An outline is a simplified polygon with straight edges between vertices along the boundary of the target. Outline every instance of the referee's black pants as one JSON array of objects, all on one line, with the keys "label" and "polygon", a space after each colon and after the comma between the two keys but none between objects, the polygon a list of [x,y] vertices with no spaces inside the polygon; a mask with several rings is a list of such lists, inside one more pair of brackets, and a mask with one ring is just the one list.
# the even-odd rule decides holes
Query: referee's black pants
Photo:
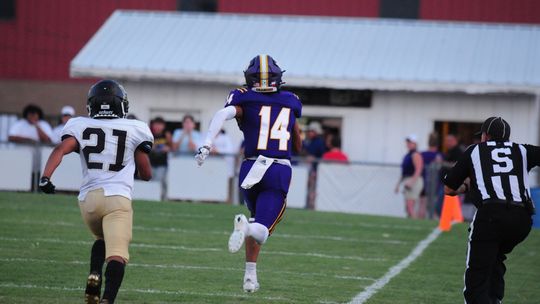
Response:
[{"label": "referee's black pants", "polygon": [[486,204],[479,208],[469,229],[469,242],[467,256],[467,268],[465,274],[465,284],[464,295],[466,304],[493,304],[498,303],[504,298],[504,276],[506,269],[504,263],[507,254],[511,252],[515,246],[524,240],[531,230],[532,220],[530,213],[524,207],[502,204]]}]

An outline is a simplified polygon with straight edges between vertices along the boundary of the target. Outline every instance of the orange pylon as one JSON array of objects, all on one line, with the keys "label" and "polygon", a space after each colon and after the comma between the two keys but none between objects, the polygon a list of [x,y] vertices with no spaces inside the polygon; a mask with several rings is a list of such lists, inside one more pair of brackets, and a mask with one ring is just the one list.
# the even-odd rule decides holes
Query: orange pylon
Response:
[{"label": "orange pylon", "polygon": [[442,210],[440,219],[439,228],[442,231],[450,231],[452,222],[456,222],[460,223],[463,222],[463,218],[459,196],[453,196],[445,195],[444,197]]}]

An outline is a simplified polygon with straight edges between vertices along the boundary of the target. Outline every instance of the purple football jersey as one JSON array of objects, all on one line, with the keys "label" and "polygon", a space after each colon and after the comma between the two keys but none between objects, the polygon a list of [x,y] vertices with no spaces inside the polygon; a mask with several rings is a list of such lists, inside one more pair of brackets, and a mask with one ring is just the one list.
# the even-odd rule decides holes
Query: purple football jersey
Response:
[{"label": "purple football jersey", "polygon": [[228,97],[226,106],[240,106],[243,110],[243,118],[239,122],[239,126],[244,135],[245,155],[246,158],[255,157],[262,155],[268,157],[286,159],[290,159],[292,146],[292,130],[296,121],[301,115],[302,105],[298,97],[294,94],[290,92],[281,90],[274,93],[261,93],[243,88],[232,90]]}]

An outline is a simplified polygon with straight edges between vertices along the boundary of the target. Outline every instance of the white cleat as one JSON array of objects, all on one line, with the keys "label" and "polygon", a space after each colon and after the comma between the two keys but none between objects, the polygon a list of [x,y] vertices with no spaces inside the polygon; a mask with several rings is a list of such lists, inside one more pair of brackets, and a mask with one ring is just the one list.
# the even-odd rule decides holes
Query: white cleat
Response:
[{"label": "white cleat", "polygon": [[243,244],[247,235],[248,229],[249,224],[247,218],[242,214],[237,214],[234,219],[234,230],[231,235],[228,242],[228,248],[231,253],[235,253],[239,251]]},{"label": "white cleat", "polygon": [[260,286],[259,283],[255,280],[253,280],[249,278],[248,278],[244,280],[243,288],[244,292],[252,293],[257,291],[257,289],[258,291]]}]

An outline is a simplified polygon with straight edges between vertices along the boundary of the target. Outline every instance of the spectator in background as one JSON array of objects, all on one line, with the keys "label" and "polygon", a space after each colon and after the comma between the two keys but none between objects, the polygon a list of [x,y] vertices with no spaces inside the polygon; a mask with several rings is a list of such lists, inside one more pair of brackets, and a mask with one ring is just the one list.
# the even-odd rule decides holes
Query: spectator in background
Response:
[{"label": "spectator in background", "polygon": [[428,218],[434,218],[435,212],[435,208],[439,199],[441,191],[443,191],[442,182],[440,175],[440,170],[443,159],[442,153],[438,150],[439,142],[436,132],[429,135],[428,146],[428,150],[421,152],[422,159],[424,164],[424,168],[422,174],[424,181],[424,187],[421,194],[420,201],[420,206],[418,216],[420,218],[425,218],[426,212],[427,211]]},{"label": "spectator in background", "polygon": [[153,174],[152,180],[158,181],[163,183],[167,172],[168,162],[168,153],[171,149],[172,143],[172,137],[170,132],[166,130],[166,124],[165,120],[161,117],[157,117],[150,121],[150,129],[154,137],[154,144],[149,156]]},{"label": "spectator in background", "polygon": [[341,147],[341,140],[339,136],[340,135],[332,134],[327,137],[327,143],[328,151],[323,154],[322,159],[328,161],[344,163],[348,163],[349,162],[348,157],[345,153],[342,152]]},{"label": "spectator in background", "polygon": [[401,167],[402,169],[402,174],[395,188],[395,192],[398,193],[402,182],[404,185],[404,191],[406,212],[409,218],[416,218],[417,214],[415,211],[417,202],[419,201],[421,191],[422,191],[424,182],[422,177],[423,165],[422,155],[417,150],[417,136],[413,134],[406,137],[406,144],[408,152],[403,159]]},{"label": "spectator in background", "polygon": [[445,167],[449,168],[453,167],[456,162],[460,159],[463,153],[463,150],[459,143],[457,136],[453,134],[448,134],[445,139],[445,146],[447,150],[447,151],[445,155],[444,160],[446,164]]},{"label": "spectator in background", "polygon": [[[474,204],[475,199],[476,199],[474,195],[471,191],[467,191],[463,196],[462,210],[462,214],[465,221],[470,222],[474,219],[474,214],[476,213],[477,209],[475,205]],[[477,136],[476,135],[473,139],[473,144],[478,144],[481,142],[481,138]]]},{"label": "spectator in background", "polygon": [[[445,138],[444,145],[446,152],[443,156],[443,161],[441,171],[441,181],[449,171],[461,157],[463,153],[463,149],[459,144],[459,140],[455,134],[448,134]],[[439,200],[437,204],[436,209],[437,214],[441,214],[442,210],[442,206],[444,201],[444,194],[443,191],[440,195]]]},{"label": "spectator in background", "polygon": [[61,142],[61,134],[64,127],[68,120],[74,116],[75,115],[75,111],[73,107],[68,105],[64,106],[61,110],[60,122],[52,131],[52,137],[51,139],[52,143],[57,144]]},{"label": "spectator in background", "polygon": [[233,177],[234,173],[235,165],[234,167],[235,159],[235,151],[234,147],[230,138],[223,129],[219,133],[215,138],[213,147],[212,152],[216,154],[224,155],[224,159],[227,161],[229,168],[229,177]]},{"label": "spectator in background", "polygon": [[305,153],[313,158],[317,158],[317,159],[321,158],[326,151],[326,145],[322,135],[323,131],[320,123],[316,121],[309,122],[306,132],[306,138],[304,142],[304,147]]},{"label": "spectator in background", "polygon": [[196,151],[198,147],[201,143],[201,136],[199,131],[195,130],[195,122],[193,116],[189,115],[184,115],[182,122],[182,129],[178,129],[174,131],[172,138],[173,141],[172,150],[179,154],[184,153],[192,153]]},{"label": "spectator in background", "polygon": [[8,136],[9,141],[17,143],[51,143],[52,131],[51,126],[47,122],[43,120],[44,115],[42,109],[35,105],[30,104],[25,107],[22,115],[23,117],[12,125],[8,133],[9,137]]},{"label": "spectator in background", "polygon": [[213,144],[212,153],[222,155],[227,164],[228,170],[229,185],[229,189],[228,202],[231,203],[233,199],[232,194],[235,187],[234,182],[236,157],[236,153],[238,149],[235,148],[230,137],[226,133],[226,131],[222,129],[215,139]]},{"label": "spectator in background", "polygon": [[322,135],[323,131],[320,123],[312,120],[309,124],[306,130],[306,138],[303,143],[303,148],[306,155],[306,161],[311,164],[308,183],[308,194],[307,207],[310,209],[314,209],[315,205],[316,190],[317,168],[317,160],[321,159],[323,155],[326,151],[326,145]]}]

